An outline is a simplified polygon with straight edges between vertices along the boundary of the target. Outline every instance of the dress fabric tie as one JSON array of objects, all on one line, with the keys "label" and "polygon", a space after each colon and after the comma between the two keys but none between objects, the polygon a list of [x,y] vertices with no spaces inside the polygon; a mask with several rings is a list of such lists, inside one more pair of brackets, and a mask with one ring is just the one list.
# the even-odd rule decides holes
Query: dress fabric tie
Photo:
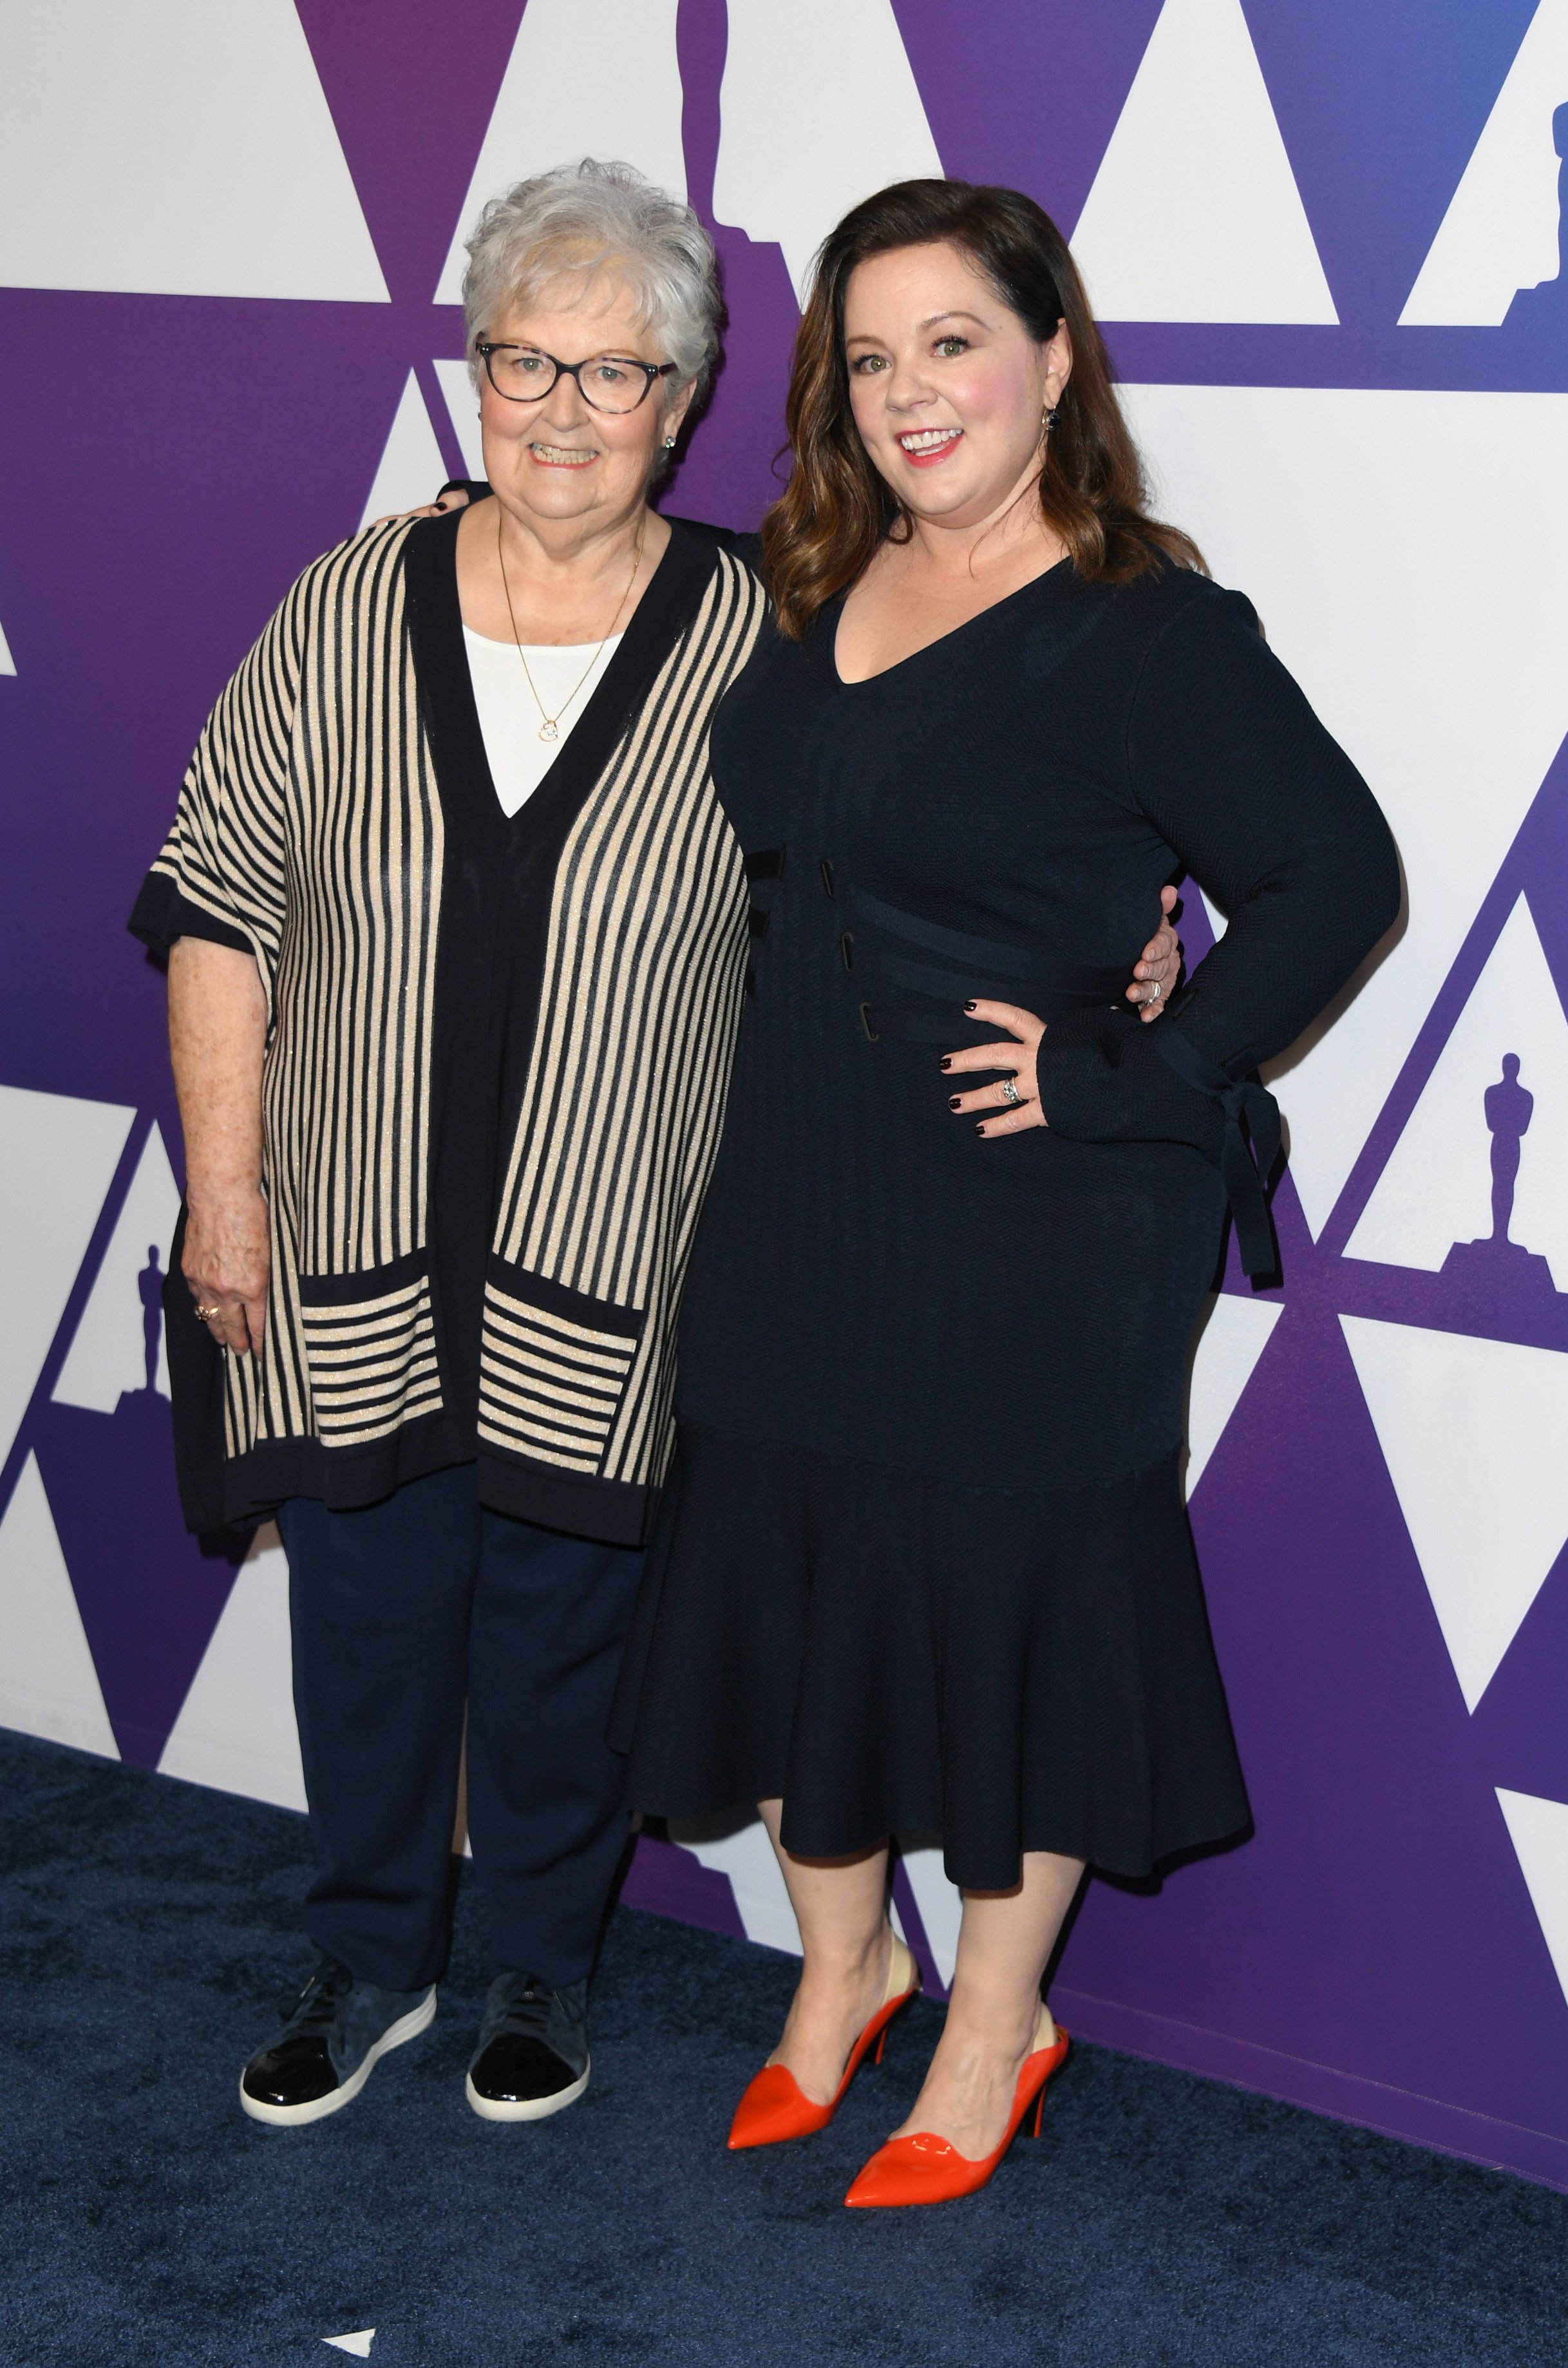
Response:
[{"label": "dress fabric tie", "polygon": [[1243,1269],[1249,1280],[1276,1273],[1280,1263],[1265,1188],[1281,1148],[1281,1121],[1277,1100],[1254,1078],[1233,1079],[1221,1066],[1207,1058],[1167,1019],[1151,1032],[1151,1041],[1163,1058],[1187,1085],[1218,1099],[1225,1123],[1220,1167],[1236,1231]]}]

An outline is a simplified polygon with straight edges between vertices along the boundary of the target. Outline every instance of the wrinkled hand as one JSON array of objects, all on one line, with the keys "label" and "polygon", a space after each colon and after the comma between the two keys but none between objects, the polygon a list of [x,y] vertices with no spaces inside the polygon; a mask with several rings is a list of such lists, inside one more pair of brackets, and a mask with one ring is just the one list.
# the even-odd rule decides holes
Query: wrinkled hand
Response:
[{"label": "wrinkled hand", "polygon": [[958,1091],[950,1097],[949,1107],[955,1113],[996,1112],[977,1121],[974,1133],[986,1139],[1046,1126],[1038,1100],[1037,1057],[1047,1027],[1037,1016],[1021,1008],[981,998],[965,1005],[966,1013],[978,1021],[1009,1030],[1015,1042],[995,1042],[954,1052],[942,1059],[941,1067],[946,1074],[994,1070],[1009,1072],[1018,1101],[1012,1107],[999,1079],[977,1088]]},{"label": "wrinkled hand", "polygon": [[252,1189],[193,1200],[189,1205],[181,1269],[196,1306],[218,1310],[208,1326],[214,1339],[239,1353],[258,1351],[263,1338],[270,1262],[270,1247],[267,1203],[259,1190]]},{"label": "wrinkled hand", "polygon": [[1133,979],[1125,991],[1126,998],[1139,1007],[1141,1020],[1147,1022],[1159,1019],[1177,982],[1181,965],[1181,940],[1168,919],[1176,901],[1176,890],[1169,885],[1159,892],[1163,917],[1155,935],[1145,948],[1133,972]]},{"label": "wrinkled hand", "polygon": [[370,522],[374,526],[396,522],[408,518],[431,518],[464,508],[470,500],[467,494],[454,489],[448,492],[430,504],[402,512],[388,513]]}]

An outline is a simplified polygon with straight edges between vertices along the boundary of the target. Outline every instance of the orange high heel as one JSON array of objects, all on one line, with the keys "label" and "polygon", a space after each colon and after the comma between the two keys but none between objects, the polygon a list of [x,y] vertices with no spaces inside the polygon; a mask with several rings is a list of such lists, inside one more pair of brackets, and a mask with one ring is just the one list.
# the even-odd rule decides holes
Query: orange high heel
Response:
[{"label": "orange high heel", "polygon": [[884,1999],[855,2041],[837,2092],[827,2104],[817,2104],[803,2094],[787,2066],[776,2064],[766,2066],[751,2080],[736,2109],[728,2141],[731,2150],[773,2145],[812,2134],[828,2125],[869,2046],[876,2041],[875,2061],[880,2063],[889,2023],[920,1987],[919,1971],[909,1950],[895,1933]]},{"label": "orange high heel", "polygon": [[988,2182],[1030,2109],[1034,2108],[1034,2135],[1040,2135],[1046,2083],[1067,2056],[1068,2032],[1057,2026],[1053,2041],[1042,2044],[1042,2031],[1051,2021],[1042,2002],[1036,2028],[1035,2044],[1020,2070],[1009,2122],[1002,2142],[989,2157],[977,2160],[963,2156],[949,2142],[929,2132],[918,2132],[889,2140],[860,2171],[844,2200],[850,2208],[924,2204],[956,2199],[978,2191]]}]

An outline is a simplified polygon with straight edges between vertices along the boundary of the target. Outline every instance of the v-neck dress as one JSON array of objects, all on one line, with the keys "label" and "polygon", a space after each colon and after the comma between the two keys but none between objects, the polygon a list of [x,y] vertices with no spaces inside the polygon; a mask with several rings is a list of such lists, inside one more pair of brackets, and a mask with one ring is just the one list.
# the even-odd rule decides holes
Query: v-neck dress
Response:
[{"label": "v-neck dress", "polygon": [[[631,1753],[631,1798],[647,1812],[694,1816],[782,1794],[786,1846],[808,1856],[852,1852],[893,1831],[938,1831],[955,1883],[1006,1888],[1024,1850],[1054,1850],[1126,1874],[1242,1827],[1248,1814],[1185,1513],[1179,1464],[1187,1347],[1220,1258],[1228,1200],[1255,1270],[1276,1258],[1244,1120],[1267,1164],[1275,1110],[1251,1074],[1317,1014],[1397,915],[1398,860],[1372,796],[1266,644],[1245,599],[1174,568],[1124,586],[1083,584],[1065,563],[917,655],[861,683],[838,678],[835,600],[798,645],[769,633],[715,720],[712,769],[753,880],[752,969],[720,1156],[692,1254],[678,1341],[678,1460],[656,1531],[612,1733]],[[1047,1128],[988,1141],[949,1110],[944,1052],[995,1039],[963,1012],[974,996],[1004,998],[1047,1018],[1039,1079]],[[1189,869],[1230,915],[1229,931],[1156,1027],[1142,1027],[1122,995],[1165,883]]]}]

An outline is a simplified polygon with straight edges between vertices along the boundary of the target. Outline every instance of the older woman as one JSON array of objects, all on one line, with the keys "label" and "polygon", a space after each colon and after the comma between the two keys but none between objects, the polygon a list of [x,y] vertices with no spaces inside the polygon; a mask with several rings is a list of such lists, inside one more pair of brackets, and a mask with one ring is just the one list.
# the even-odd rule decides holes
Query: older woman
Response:
[{"label": "older woman", "polygon": [[622,1764],[604,1742],[605,1713],[667,1445],[673,1308],[722,1110],[746,920],[743,869],[707,773],[708,718],[751,650],[764,606],[755,575],[714,541],[660,520],[647,493],[715,359],[719,309],[710,246],[692,214],[623,168],[601,167],[527,181],[487,208],[472,240],[464,301],[493,499],[458,516],[372,528],[306,570],[213,711],[131,926],[170,954],[171,1033],[189,1179],[181,1257],[214,1372],[182,1375],[190,1513],[244,1522],[277,1507],[290,1565],[296,1702],[318,1868],[304,1922],[324,1960],[241,2082],[244,2110],[266,2122],[307,2122],[348,2101],[381,2055],[428,2023],[445,1950],[450,1847],[466,1704],[469,1822],[497,1969],[467,2093],[483,2115],[533,2119],[572,2102],[588,2078],[585,1984],[626,1829]]},{"label": "older woman", "polygon": [[[496,1969],[466,2095],[490,2119],[537,2119],[573,2102],[588,2080],[585,1984],[626,1829],[622,1762],[605,1744],[606,1717],[651,1517],[670,1453],[674,1312],[722,1111],[748,931],[744,867],[708,774],[709,719],[752,650],[764,609],[756,575],[716,537],[658,518],[647,495],[714,360],[719,304],[711,247],[694,214],[622,166],[588,165],[524,181],[486,209],[472,242],[464,303],[492,498],[455,515],[381,523],[307,569],[214,710],[131,926],[170,954],[171,1034],[187,1155],[187,1207],[179,1258],[205,1333],[175,1329],[188,1511],[195,1525],[278,1513],[290,1560],[296,1702],[318,1868],[304,1921],[324,1959],[241,2079],[244,2111],[269,2123],[304,2123],[348,2102],[380,2055],[427,2024],[447,1943],[449,1859],[466,1709],[469,1820]],[[1171,939],[1143,966],[1156,996]]]},{"label": "older woman", "polygon": [[[681,1326],[680,1451],[622,1680],[632,1797],[648,1810],[699,1816],[758,1798],[778,1846],[805,1947],[801,1981],[778,2047],[739,2103],[731,2145],[765,2146],[820,2128],[915,1978],[885,1909],[888,1834],[936,1827],[964,1906],[950,2006],[919,2100],[846,2197],[857,2207],[936,2202],[982,2186],[1065,2052],[1040,1986],[1086,1862],[1128,1875],[1237,1830],[1247,1813],[1181,1499],[1185,1353],[1232,1207],[1249,1273],[1276,1263],[1262,1186],[1278,1143],[1277,1113],[1250,1073],[1303,1030],[1397,916],[1398,863],[1372,797],[1264,643],[1248,602],[1210,584],[1188,539],[1153,518],[1080,280],[1055,225],[1017,192],[924,180],[869,199],[829,236],[801,328],[790,407],[795,472],[762,537],[778,618],[714,727],[713,777],[757,879],[756,991],[744,1018],[724,1140],[695,1248]],[[1231,914],[1228,932],[1158,1030],[1142,1034],[1119,1001],[1116,953],[1140,907],[1187,866]]]}]

